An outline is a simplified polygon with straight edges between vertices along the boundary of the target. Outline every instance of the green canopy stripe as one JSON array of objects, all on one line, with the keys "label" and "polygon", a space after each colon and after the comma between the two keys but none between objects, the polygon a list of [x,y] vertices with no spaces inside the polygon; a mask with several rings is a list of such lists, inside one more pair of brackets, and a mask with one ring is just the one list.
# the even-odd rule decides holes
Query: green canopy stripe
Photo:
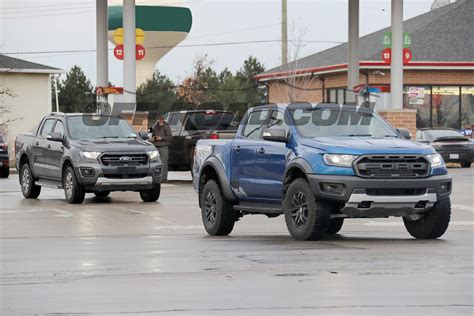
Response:
[{"label": "green canopy stripe", "polygon": [[[136,20],[137,28],[143,29],[145,31],[165,31],[184,32],[189,33],[192,25],[192,16],[191,11],[187,8],[179,7],[157,6],[136,6]],[[109,30],[114,30],[123,26],[122,15],[122,6],[110,6],[108,9],[108,24]]]}]

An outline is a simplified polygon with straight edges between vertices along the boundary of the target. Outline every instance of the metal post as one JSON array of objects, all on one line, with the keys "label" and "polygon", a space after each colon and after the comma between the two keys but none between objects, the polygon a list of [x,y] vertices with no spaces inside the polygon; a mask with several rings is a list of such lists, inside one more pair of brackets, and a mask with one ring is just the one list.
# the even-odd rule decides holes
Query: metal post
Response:
[{"label": "metal post", "polygon": [[287,12],[287,0],[281,0],[282,21],[281,24],[282,32],[281,37],[282,35],[281,41],[282,39],[282,64],[287,64],[288,62],[288,33]]},{"label": "metal post", "polygon": [[395,109],[403,109],[403,0],[391,0],[391,19],[392,27],[391,25],[392,39],[392,52],[391,75],[391,101],[390,108]]},{"label": "metal post", "polygon": [[[107,0],[96,0],[96,46],[97,48],[96,55],[97,82],[96,87],[107,87],[108,85],[108,27],[107,4]],[[101,104],[108,101],[106,96],[97,96],[98,108],[98,112],[102,108]]]},{"label": "metal post", "polygon": [[348,67],[347,88],[351,90],[359,84],[359,0],[348,0],[349,4],[348,16],[349,20],[348,23]]},{"label": "metal post", "polygon": [[124,39],[124,66],[123,70],[124,94],[124,101],[132,105],[132,110],[136,110],[136,55],[135,51],[136,43],[136,35],[135,0],[123,0],[123,17]]}]

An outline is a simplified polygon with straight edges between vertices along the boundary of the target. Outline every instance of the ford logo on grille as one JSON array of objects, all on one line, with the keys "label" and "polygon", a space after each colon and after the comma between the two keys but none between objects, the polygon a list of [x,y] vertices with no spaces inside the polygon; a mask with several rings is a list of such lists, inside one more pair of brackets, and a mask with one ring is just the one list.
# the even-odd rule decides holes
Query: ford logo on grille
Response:
[{"label": "ford logo on grille", "polygon": [[119,160],[123,162],[128,162],[132,160],[132,158],[128,156],[121,156]]}]

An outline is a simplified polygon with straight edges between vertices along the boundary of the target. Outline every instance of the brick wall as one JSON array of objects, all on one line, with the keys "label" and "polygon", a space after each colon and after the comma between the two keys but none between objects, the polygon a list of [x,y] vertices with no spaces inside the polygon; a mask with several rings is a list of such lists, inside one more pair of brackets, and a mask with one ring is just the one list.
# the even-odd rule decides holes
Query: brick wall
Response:
[{"label": "brick wall", "polygon": [[[474,71],[470,70],[404,70],[404,84],[411,85],[474,85]],[[324,102],[323,83],[324,79],[324,89],[345,87],[347,84],[347,72],[341,72],[341,73],[321,75],[323,80],[317,78],[307,79],[310,77],[302,77],[298,80],[292,79],[288,80],[296,86],[304,88],[300,90],[295,88],[291,89],[295,99],[292,101]],[[269,98],[271,103],[285,103],[289,102],[289,96],[288,86],[284,84],[286,81],[274,81],[269,83]],[[374,74],[374,69],[369,70],[362,70],[368,74],[369,84],[390,84],[390,69],[379,69],[384,75],[378,74]],[[359,77],[359,84],[365,84],[367,81],[367,76],[361,73]]]},{"label": "brick wall", "polygon": [[121,113],[120,116],[128,121],[133,127],[137,132],[148,131],[149,127],[148,116],[149,118],[149,113],[147,112],[124,112],[126,113]]},{"label": "brick wall", "polygon": [[389,122],[396,128],[403,128],[408,129],[411,133],[414,139],[416,135],[416,110],[408,109],[403,110],[388,110],[378,111],[377,113],[383,117]]},{"label": "brick wall", "polygon": [[[301,101],[306,102],[309,100],[323,100],[323,87],[321,79],[307,77],[303,77],[300,79],[293,79],[271,82],[269,86],[269,103],[288,103]],[[312,101],[316,103],[320,101]]]}]

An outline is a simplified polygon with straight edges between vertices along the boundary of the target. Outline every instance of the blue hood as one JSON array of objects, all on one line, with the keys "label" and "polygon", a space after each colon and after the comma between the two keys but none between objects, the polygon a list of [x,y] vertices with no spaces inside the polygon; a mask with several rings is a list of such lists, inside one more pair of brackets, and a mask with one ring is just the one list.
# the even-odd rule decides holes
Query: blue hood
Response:
[{"label": "blue hood", "polygon": [[408,140],[396,138],[377,138],[355,137],[339,137],[331,138],[320,137],[310,139],[308,138],[300,140],[302,145],[322,150],[328,153],[360,155],[365,154],[421,154],[423,155],[435,153],[435,151],[431,146],[418,143]]}]

